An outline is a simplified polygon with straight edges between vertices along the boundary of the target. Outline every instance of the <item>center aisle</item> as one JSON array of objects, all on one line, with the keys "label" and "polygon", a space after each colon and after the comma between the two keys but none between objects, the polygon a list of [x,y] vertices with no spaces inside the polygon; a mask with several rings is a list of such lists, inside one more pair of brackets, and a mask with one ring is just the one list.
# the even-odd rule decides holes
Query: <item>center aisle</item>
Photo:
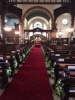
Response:
[{"label": "center aisle", "polygon": [[46,65],[45,64],[43,55],[40,47],[34,47],[29,55],[27,59],[20,70],[18,72],[16,76],[15,76],[10,84],[10,86],[8,87],[0,98],[0,100],[53,100],[52,92],[48,77],[46,69]]}]

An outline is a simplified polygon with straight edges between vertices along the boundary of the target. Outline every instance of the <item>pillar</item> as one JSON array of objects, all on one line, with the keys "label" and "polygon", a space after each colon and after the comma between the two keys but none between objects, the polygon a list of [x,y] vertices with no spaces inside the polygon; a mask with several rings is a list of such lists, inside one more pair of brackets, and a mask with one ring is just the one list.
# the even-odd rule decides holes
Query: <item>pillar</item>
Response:
[{"label": "pillar", "polygon": [[52,28],[51,37],[52,38],[56,38],[57,29],[57,25],[58,24],[54,23]]},{"label": "pillar", "polygon": [[75,6],[75,1],[71,1],[71,27],[74,27],[74,18]]},{"label": "pillar", "polygon": [[21,43],[24,43],[24,33],[23,24],[21,23],[19,23],[19,33],[20,31],[19,36],[21,40]]}]

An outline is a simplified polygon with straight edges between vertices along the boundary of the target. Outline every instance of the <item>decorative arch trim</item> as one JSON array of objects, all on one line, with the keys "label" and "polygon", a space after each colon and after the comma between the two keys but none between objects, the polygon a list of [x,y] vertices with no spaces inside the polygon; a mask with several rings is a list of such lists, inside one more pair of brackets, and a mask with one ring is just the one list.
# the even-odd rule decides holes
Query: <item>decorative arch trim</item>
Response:
[{"label": "decorative arch trim", "polygon": [[30,8],[24,13],[22,20],[24,24],[24,20],[27,15],[28,14],[32,11],[36,9],[39,9],[45,11],[50,17],[52,21],[52,25],[54,21],[53,18],[53,17],[50,11],[47,9],[43,7],[39,6],[35,6]]},{"label": "decorative arch trim", "polygon": [[4,15],[10,14],[14,14],[12,15],[16,16],[19,21],[20,24],[21,22],[21,21],[19,17],[15,14],[10,12],[9,12]]}]

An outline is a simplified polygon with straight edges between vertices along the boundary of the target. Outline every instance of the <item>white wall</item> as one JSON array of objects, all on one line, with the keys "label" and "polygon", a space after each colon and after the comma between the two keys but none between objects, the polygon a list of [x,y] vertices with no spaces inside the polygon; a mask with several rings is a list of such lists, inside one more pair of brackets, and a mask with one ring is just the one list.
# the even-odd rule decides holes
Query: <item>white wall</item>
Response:
[{"label": "white wall", "polygon": [[36,6],[44,7],[45,8],[49,10],[52,14],[53,16],[53,12],[54,6],[52,5],[48,5],[44,4],[46,5],[42,4],[44,5],[40,4],[40,5],[37,4],[33,5],[35,4],[30,5],[32,4],[29,5],[27,4],[22,6],[23,10],[23,14],[30,8]]},{"label": "white wall", "polygon": [[[23,14],[30,8],[36,6],[44,7],[45,8],[50,11],[53,17],[54,17],[54,9],[61,7],[61,5],[59,4],[55,4],[57,5],[53,4],[52,5],[50,4],[51,5],[45,4],[39,4],[41,5],[35,4],[36,5],[32,4],[28,4],[30,5],[27,4],[26,5],[22,5],[22,7],[21,7],[23,10]],[[61,0],[59,0],[59,1],[60,1]],[[19,5],[19,7],[20,7],[20,6]]]},{"label": "white wall", "polygon": [[59,4],[54,4],[54,9],[56,9],[62,6]]},{"label": "white wall", "polygon": [[[71,15],[67,13],[65,14],[64,14],[58,17],[56,21],[57,25],[58,32],[61,27],[61,30],[63,33],[62,37],[65,38],[69,37],[68,36],[68,32],[66,32],[66,29],[71,27]],[[62,20],[65,18],[69,19],[68,20],[68,24],[67,25],[63,25],[62,22]]]},{"label": "white wall", "polygon": [[[66,32],[66,28],[69,28],[71,25],[71,18],[70,14],[63,14],[63,15],[58,17],[56,21],[58,30],[61,28],[61,29],[63,33],[62,38],[66,37],[67,39],[68,35],[68,32]],[[37,7],[35,6],[40,6],[45,8],[49,10],[53,16],[54,17],[53,13],[54,15],[54,9],[55,9],[61,6],[62,5],[57,4],[55,5],[51,4],[53,5],[43,4],[44,5],[40,4],[41,5],[35,4],[36,5],[32,4],[27,4],[23,5],[19,5],[21,6],[17,5],[23,9],[23,14],[30,8],[35,7],[33,6]],[[68,23],[65,27],[62,23],[62,20],[63,18],[67,18],[69,22]],[[60,1],[61,0],[59,0],[59,1]],[[48,26],[48,28],[49,28],[49,27]]]},{"label": "white wall", "polygon": [[[36,5],[32,4],[24,4],[26,5],[22,4],[24,5],[16,5],[20,8],[23,9],[22,15],[23,13],[23,16],[25,12],[30,8],[34,7],[35,5],[35,7],[38,6],[43,7],[50,11],[53,17],[54,17],[54,9],[55,9],[61,6],[62,5],[56,4],[58,5],[52,4],[53,5],[43,4],[39,4],[41,5],[35,4]],[[48,29],[51,29],[51,19],[49,22],[50,28],[48,25]],[[26,27],[26,25],[23,26]],[[23,22],[26,23],[27,23],[27,22]],[[26,19],[24,20],[26,21]]]}]

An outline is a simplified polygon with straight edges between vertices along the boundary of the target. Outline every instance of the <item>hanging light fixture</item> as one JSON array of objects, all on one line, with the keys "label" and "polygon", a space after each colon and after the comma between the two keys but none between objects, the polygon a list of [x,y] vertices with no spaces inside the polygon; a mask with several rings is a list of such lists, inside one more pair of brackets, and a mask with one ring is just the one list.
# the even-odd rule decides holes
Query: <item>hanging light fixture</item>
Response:
[{"label": "hanging light fixture", "polygon": [[16,31],[13,33],[18,34],[19,34],[19,31]]},{"label": "hanging light fixture", "polygon": [[9,32],[13,29],[11,27],[7,26],[6,27],[5,25],[4,30]]},{"label": "hanging light fixture", "polygon": [[65,30],[68,32],[73,32],[74,30],[74,28],[72,27],[68,28]]}]

